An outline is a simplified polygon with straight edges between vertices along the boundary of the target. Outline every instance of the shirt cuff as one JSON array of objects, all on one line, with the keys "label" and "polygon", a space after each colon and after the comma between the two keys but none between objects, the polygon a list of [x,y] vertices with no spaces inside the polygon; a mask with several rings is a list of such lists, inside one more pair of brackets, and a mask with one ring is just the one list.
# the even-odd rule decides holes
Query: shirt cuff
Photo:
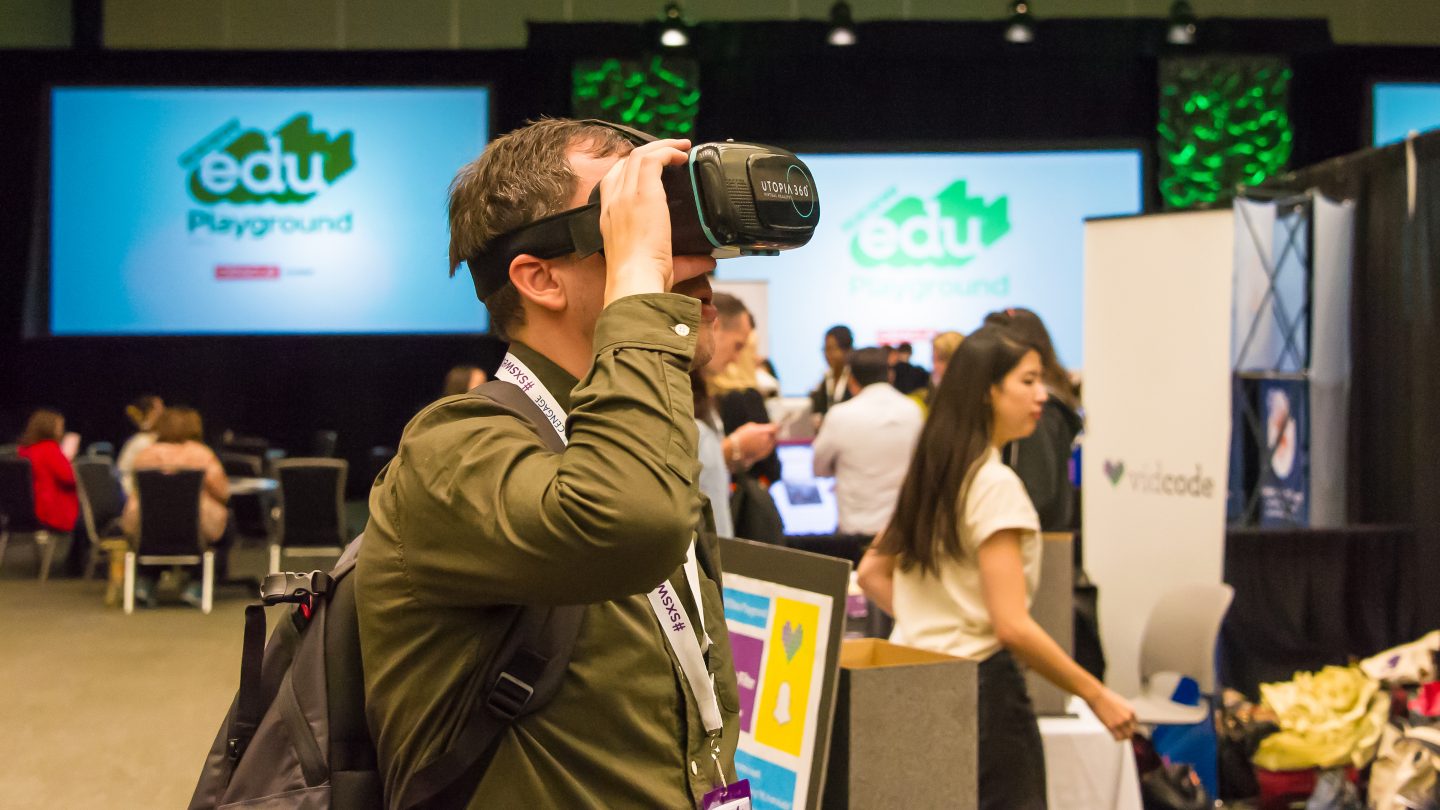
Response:
[{"label": "shirt cuff", "polygon": [[698,299],[674,293],[651,293],[624,297],[605,307],[597,321],[593,346],[597,355],[623,348],[637,348],[665,351],[689,359],[693,357],[700,328],[701,306]]}]

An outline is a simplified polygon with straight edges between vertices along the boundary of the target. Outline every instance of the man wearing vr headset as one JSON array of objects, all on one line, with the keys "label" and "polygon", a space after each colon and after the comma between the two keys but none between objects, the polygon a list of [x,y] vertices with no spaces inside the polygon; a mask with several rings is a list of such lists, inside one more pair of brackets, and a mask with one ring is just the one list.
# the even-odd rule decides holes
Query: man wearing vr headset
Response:
[{"label": "man wearing vr headset", "polygon": [[[417,415],[406,428],[397,457],[376,482],[358,568],[357,602],[370,720],[390,798],[453,737],[475,669],[491,657],[505,629],[506,604],[587,605],[563,685],[551,702],[504,733],[469,805],[493,807],[693,807],[716,786],[733,780],[738,698],[720,591],[713,523],[698,493],[697,440],[688,372],[713,352],[710,255],[673,255],[662,169],[687,163],[688,140],[660,140],[634,146],[635,135],[598,123],[545,119],[497,139],[451,184],[451,272],[466,260],[498,333],[512,342],[499,376],[521,385],[568,442],[563,453],[550,452],[530,424],[489,398],[472,394],[442,399]],[[598,183],[603,253],[519,252],[538,222],[586,205]],[[656,606],[657,591],[672,593],[692,622],[678,624]],[[704,672],[695,680],[682,644],[698,641]]]}]

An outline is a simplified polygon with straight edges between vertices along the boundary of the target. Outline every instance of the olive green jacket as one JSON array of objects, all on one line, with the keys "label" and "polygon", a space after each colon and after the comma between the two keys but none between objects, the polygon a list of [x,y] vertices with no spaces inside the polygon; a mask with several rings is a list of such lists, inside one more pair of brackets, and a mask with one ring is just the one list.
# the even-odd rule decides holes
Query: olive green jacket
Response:
[{"label": "olive green jacket", "polygon": [[[357,565],[357,604],[370,728],[375,736],[387,793],[392,800],[415,772],[443,752],[458,731],[479,662],[489,661],[504,631],[505,604],[588,604],[567,676],[551,703],[506,732],[470,806],[533,808],[692,807],[714,785],[716,767],[695,700],[645,595],[667,577],[693,616],[696,608],[681,565],[697,528],[714,561],[719,557],[698,490],[697,439],[688,371],[699,331],[699,302],[681,295],[630,296],[605,308],[596,325],[593,367],[582,382],[522,344],[511,347],[568,414],[569,445],[562,455],[549,451],[526,419],[487,398],[465,394],[441,399],[422,410],[406,428],[396,457],[376,481],[370,499],[371,515]],[[718,583],[702,569],[704,620],[713,642],[707,657],[726,724],[719,742],[720,764],[731,777],[737,733],[737,690]]]}]

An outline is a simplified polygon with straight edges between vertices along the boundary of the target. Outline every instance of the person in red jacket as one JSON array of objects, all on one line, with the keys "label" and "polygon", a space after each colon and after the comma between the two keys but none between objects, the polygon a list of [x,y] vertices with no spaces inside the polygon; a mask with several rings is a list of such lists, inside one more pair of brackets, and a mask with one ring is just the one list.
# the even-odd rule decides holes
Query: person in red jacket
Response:
[{"label": "person in red jacket", "polygon": [[79,510],[76,482],[72,466],[60,447],[60,441],[64,434],[64,417],[53,410],[41,409],[31,415],[20,441],[19,455],[31,461],[36,514],[38,521],[48,529],[58,532],[69,533],[73,531]]}]

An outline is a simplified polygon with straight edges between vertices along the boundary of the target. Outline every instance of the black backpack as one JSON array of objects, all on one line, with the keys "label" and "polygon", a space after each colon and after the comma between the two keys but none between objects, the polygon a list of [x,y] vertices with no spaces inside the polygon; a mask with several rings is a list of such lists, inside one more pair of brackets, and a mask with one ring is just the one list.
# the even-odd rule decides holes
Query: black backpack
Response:
[{"label": "black backpack", "polygon": [[[247,606],[240,686],[205,763],[189,807],[193,810],[227,808],[370,810],[387,806],[407,809],[464,807],[470,800],[503,732],[518,719],[543,707],[559,688],[577,637],[584,606],[545,607],[516,606],[506,634],[483,678],[475,682],[488,692],[476,700],[459,703],[476,706],[450,748],[411,777],[404,796],[386,795],[367,724],[353,572],[363,535],[353,540],[331,572],[276,573],[265,577],[261,603]],[[564,447],[539,409],[515,385],[495,380],[472,391],[517,411],[556,453]],[[266,643],[265,605],[294,605]]]}]

